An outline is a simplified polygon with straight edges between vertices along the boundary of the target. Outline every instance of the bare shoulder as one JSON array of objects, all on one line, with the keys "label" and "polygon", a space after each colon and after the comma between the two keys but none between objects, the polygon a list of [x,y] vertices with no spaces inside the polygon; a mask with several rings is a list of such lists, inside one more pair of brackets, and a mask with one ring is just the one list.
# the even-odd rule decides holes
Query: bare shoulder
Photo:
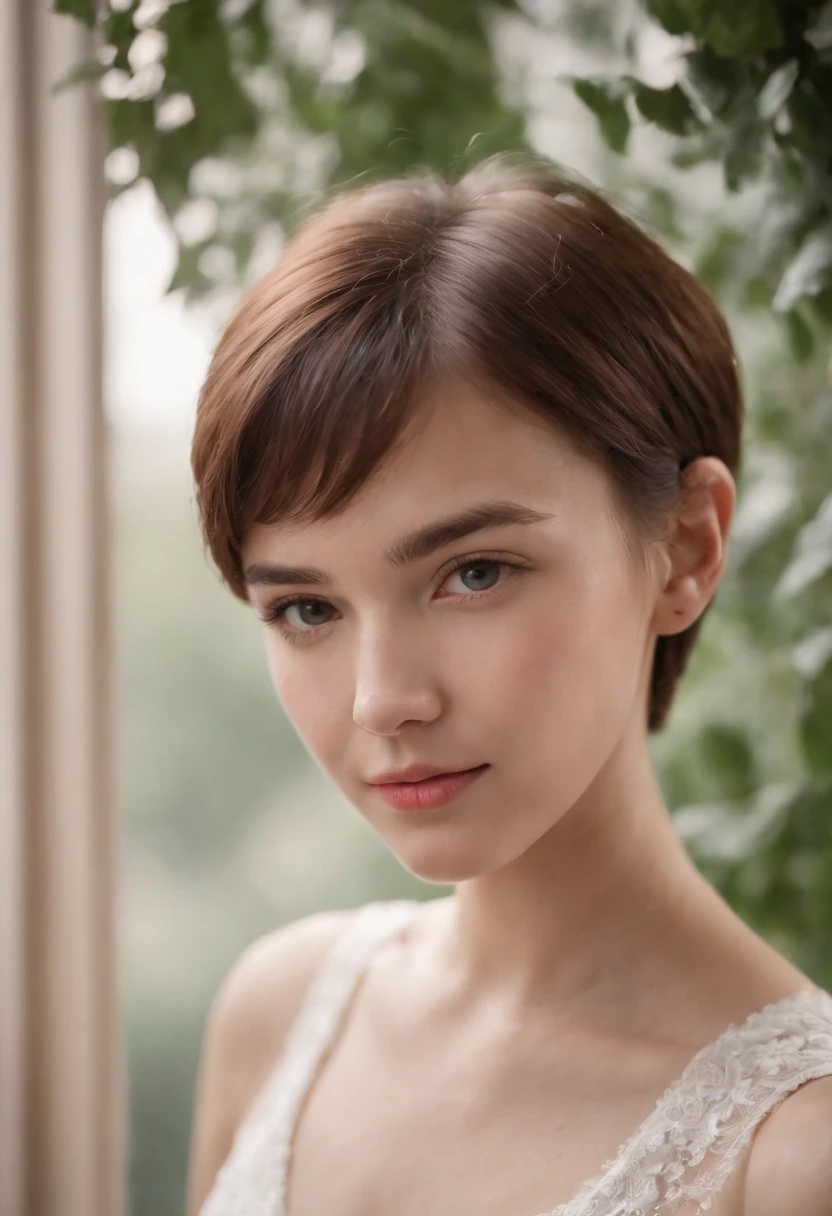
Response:
[{"label": "bare shoulder", "polygon": [[255,940],[238,957],[218,987],[206,1019],[195,1099],[188,1176],[188,1214],[196,1216],[232,1144],[234,1135],[272,1069],[314,975],[327,950],[352,920],[354,909],[316,912],[272,931]]},{"label": "bare shoulder", "polygon": [[754,1139],[747,1169],[743,1216],[792,1216],[793,1212],[805,1216],[829,1216],[832,1212],[832,1075],[807,1082],[782,1101],[762,1123]]}]

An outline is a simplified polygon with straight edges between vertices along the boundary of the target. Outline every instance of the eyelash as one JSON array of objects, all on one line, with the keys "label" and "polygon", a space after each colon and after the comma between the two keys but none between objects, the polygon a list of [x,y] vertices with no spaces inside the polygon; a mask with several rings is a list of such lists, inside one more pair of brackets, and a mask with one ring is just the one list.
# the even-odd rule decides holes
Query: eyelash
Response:
[{"label": "eyelash", "polygon": [[[281,623],[288,608],[294,603],[327,603],[327,601],[308,596],[297,595],[277,600],[268,605],[259,615],[264,624],[270,627],[276,626],[283,638],[292,644],[305,645],[305,638],[313,636],[317,630],[332,622],[323,622],[321,626],[300,630],[287,629]],[[484,554],[480,555],[474,554],[459,559],[445,572],[442,583],[458,570],[477,565],[493,565],[503,567],[512,573],[490,588],[456,597],[457,601],[467,602],[474,599],[482,600],[497,592],[509,578],[527,569],[525,565],[492,557]]]}]

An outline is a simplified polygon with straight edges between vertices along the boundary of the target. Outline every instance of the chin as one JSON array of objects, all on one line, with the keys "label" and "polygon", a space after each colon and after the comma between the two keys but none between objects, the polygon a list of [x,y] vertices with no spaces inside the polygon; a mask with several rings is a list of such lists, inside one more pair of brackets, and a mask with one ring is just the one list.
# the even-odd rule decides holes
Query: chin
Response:
[{"label": "chin", "polygon": [[415,877],[426,883],[442,886],[453,885],[484,876],[483,872],[473,868],[462,865],[451,865],[438,863],[434,865],[429,864],[417,865],[399,856],[399,862]]},{"label": "chin", "polygon": [[387,844],[405,869],[422,881],[439,885],[448,885],[460,883],[483,877],[500,869],[511,861],[512,857],[500,857],[493,848],[479,850],[470,846],[475,842],[458,841],[454,843],[424,840],[418,844],[411,841],[398,848],[388,839]]}]

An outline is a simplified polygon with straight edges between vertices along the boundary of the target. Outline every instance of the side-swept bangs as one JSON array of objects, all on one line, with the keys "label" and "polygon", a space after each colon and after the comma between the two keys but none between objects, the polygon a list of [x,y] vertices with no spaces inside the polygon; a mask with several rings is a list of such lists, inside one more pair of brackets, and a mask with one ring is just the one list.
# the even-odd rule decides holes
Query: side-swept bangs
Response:
[{"label": "side-swept bangs", "polygon": [[[605,465],[626,518],[650,528],[678,494],[680,469],[700,455],[717,455],[736,474],[740,456],[741,398],[732,343],[722,316],[698,281],[593,188],[548,163],[494,156],[451,183],[428,171],[343,193],[300,226],[275,269],[246,296],[221,337],[199,400],[191,460],[203,533],[219,570],[235,594],[246,600],[240,547],[254,522],[304,522],[330,517],[346,506],[406,435],[421,394],[436,379],[450,376],[479,382],[508,403],[527,409]],[[652,723],[660,721],[702,619],[680,636],[659,639]]]}]

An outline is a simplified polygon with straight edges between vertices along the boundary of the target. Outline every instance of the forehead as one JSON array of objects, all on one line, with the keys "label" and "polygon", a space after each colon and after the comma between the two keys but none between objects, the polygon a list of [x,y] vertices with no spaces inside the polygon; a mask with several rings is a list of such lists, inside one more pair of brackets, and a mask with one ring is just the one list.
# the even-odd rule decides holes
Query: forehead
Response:
[{"label": "forehead", "polygon": [[337,516],[312,522],[253,524],[243,547],[247,561],[280,545],[295,547],[295,541],[354,544],[359,533],[378,537],[381,544],[403,531],[472,503],[492,499],[512,500],[561,515],[587,518],[609,506],[608,488],[603,469],[577,450],[556,425],[469,382],[446,381],[421,391],[412,422],[396,446],[355,497]]}]

